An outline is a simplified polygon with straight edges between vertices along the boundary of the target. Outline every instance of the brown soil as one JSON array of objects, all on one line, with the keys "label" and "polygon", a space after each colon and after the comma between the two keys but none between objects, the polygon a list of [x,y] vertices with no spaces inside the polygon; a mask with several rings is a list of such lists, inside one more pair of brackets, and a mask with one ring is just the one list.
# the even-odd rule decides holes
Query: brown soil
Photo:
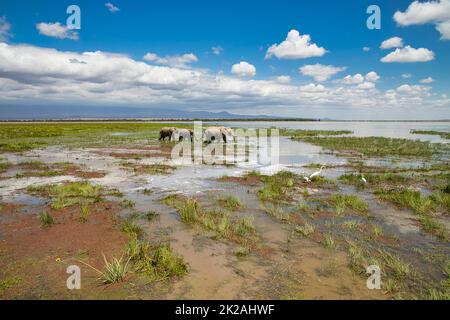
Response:
[{"label": "brown soil", "polygon": [[[116,228],[115,215],[119,209],[118,204],[113,202],[101,202],[91,206],[87,222],[80,222],[80,208],[75,206],[56,211],[41,207],[26,207],[27,213],[23,212],[22,207],[8,204],[1,206],[0,213],[1,222],[0,227],[0,283],[4,283],[11,279],[17,279],[16,283],[10,287],[0,288],[0,297],[6,299],[28,298],[35,299],[47,298],[51,299],[56,298],[86,297],[97,298],[110,294],[117,296],[121,294],[123,283],[108,287],[100,284],[97,272],[80,261],[80,260],[100,270],[104,267],[103,254],[109,259],[113,257],[120,258],[127,242],[127,237]],[[66,268],[70,265],[78,265],[81,270],[81,290],[68,290],[66,286],[67,275]],[[39,214],[43,209],[47,210],[55,220],[55,224],[49,227],[43,227],[40,221]]]}]

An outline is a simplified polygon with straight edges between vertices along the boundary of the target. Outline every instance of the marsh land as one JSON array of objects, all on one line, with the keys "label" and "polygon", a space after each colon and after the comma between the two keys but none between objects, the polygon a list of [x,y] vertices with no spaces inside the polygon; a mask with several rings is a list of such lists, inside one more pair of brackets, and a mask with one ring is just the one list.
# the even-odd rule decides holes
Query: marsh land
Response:
[{"label": "marsh land", "polygon": [[[271,122],[258,121],[217,123],[235,128],[280,128],[280,156],[277,165],[240,164],[184,165],[173,160],[170,153],[176,142],[158,141],[159,129],[165,125],[191,129],[193,123],[124,122],[0,123],[0,298],[5,299],[380,299],[450,299],[450,122],[417,123]],[[67,267],[75,264],[81,268],[81,290],[69,290],[66,285]],[[381,273],[381,290],[369,290],[366,285],[369,265],[379,266]],[[320,174],[310,177],[322,167]]]}]

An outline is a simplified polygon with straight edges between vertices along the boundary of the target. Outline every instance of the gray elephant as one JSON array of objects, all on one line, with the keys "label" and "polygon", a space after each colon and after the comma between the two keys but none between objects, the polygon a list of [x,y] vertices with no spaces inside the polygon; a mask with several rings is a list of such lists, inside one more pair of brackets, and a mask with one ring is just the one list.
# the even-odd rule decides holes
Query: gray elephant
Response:
[{"label": "gray elephant", "polygon": [[192,141],[193,137],[193,132],[192,130],[184,129],[178,129],[178,128],[172,133],[172,137],[171,138],[175,141]]},{"label": "gray elephant", "polygon": [[204,135],[205,141],[206,143],[217,142],[223,142],[225,143],[233,141],[234,137],[234,134],[232,129],[227,127],[208,127],[205,131]]},{"label": "gray elephant", "polygon": [[178,129],[174,127],[163,127],[162,129],[161,127],[159,134],[159,139],[157,140],[164,141],[168,136],[169,140],[170,141],[171,141],[173,133]]}]

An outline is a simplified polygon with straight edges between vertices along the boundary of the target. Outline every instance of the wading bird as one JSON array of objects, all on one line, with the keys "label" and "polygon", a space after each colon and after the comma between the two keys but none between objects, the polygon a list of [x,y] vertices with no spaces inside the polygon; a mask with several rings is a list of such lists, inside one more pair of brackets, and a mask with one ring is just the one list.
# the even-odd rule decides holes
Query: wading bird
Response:
[{"label": "wading bird", "polygon": [[308,177],[305,176],[304,179],[305,182],[311,182],[311,179],[317,176],[321,175],[322,171],[325,167],[326,166],[321,166],[319,171],[317,171],[313,173]]}]

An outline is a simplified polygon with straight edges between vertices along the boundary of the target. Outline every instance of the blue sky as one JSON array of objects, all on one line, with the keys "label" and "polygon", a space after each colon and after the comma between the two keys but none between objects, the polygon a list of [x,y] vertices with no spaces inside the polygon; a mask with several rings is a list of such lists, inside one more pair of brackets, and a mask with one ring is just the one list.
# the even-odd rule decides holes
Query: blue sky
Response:
[{"label": "blue sky", "polygon": [[[227,110],[234,113],[343,118],[450,118],[450,61],[449,0],[437,2],[422,1],[417,5],[429,5],[434,17],[422,17],[412,0],[376,1],[381,10],[381,30],[370,30],[366,27],[367,7],[375,2],[361,0],[333,2],[328,0],[298,1],[110,1],[116,10],[109,10],[105,1],[15,1],[3,0],[0,4],[0,40],[6,44],[0,51],[0,80],[8,90],[0,99],[0,104],[13,105],[51,104],[133,106],[148,108],[165,106],[174,108],[199,109],[215,112]],[[282,46],[290,30],[298,31],[297,41],[307,34],[311,38],[304,49],[313,51],[309,54],[299,53],[289,58]],[[73,3],[81,8],[81,30],[65,30],[66,8]],[[397,36],[402,41],[387,49],[380,49],[381,42]],[[390,63],[380,60],[397,49],[402,56],[394,56]],[[98,52],[102,55],[83,60],[83,52]],[[115,53],[127,56],[127,61],[113,58]],[[414,51],[421,48],[427,51],[406,52],[409,45]],[[419,61],[407,62],[409,54]],[[271,45],[276,45],[272,54],[268,54]],[[214,54],[213,46],[223,49]],[[396,11],[402,13],[394,20]],[[375,77],[366,76],[370,71]],[[345,83],[344,76],[351,76]],[[126,75],[123,68],[130,70]]]}]

